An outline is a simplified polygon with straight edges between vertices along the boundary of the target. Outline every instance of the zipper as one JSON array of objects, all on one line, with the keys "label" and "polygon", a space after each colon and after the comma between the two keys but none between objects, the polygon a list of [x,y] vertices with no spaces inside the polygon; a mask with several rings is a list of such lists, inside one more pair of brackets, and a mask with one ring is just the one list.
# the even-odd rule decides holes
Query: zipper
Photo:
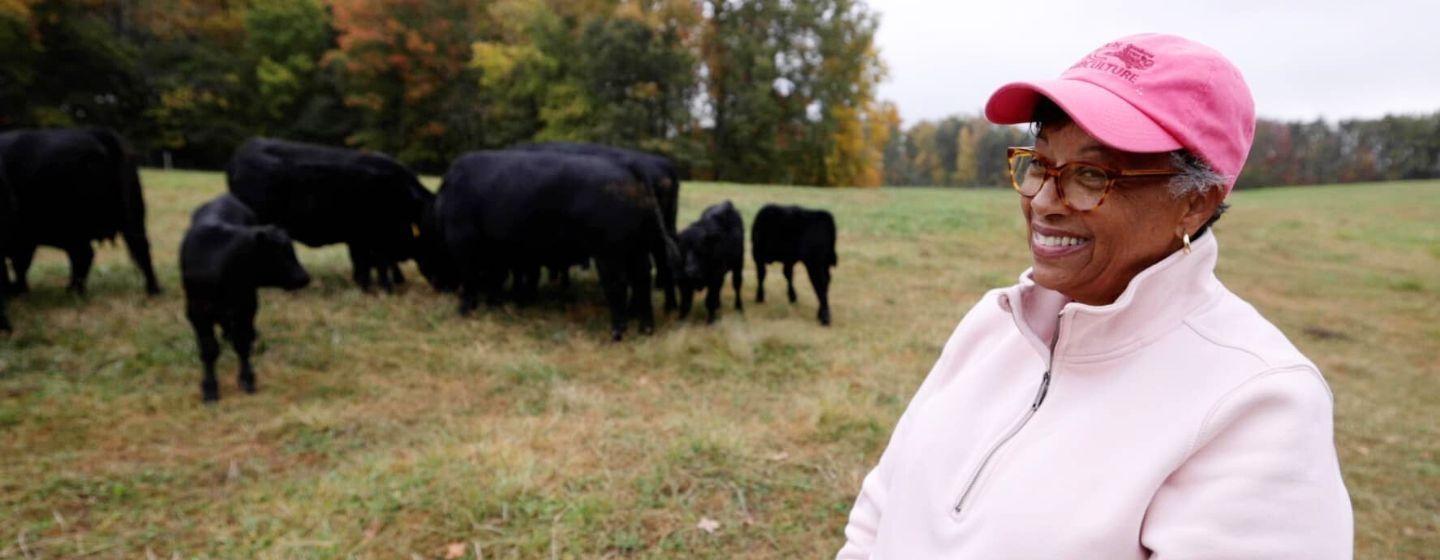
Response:
[{"label": "zipper", "polygon": [[963,511],[966,501],[972,493],[979,479],[994,456],[1003,446],[1016,436],[1021,429],[1027,424],[1044,401],[1047,395],[1052,373],[1054,353],[1059,337],[1060,325],[1057,320],[1056,330],[1051,342],[1049,358],[1034,400],[1029,408],[1017,423],[1001,438],[990,448],[970,478],[959,497],[953,509],[953,513],[957,515]]}]

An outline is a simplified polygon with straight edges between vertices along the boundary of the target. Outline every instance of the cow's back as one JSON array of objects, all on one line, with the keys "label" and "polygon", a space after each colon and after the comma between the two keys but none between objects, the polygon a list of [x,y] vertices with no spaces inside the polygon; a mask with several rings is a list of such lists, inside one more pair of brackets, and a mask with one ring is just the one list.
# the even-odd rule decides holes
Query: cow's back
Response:
[{"label": "cow's back", "polygon": [[804,228],[801,236],[800,249],[803,258],[813,259],[822,264],[833,266],[839,263],[835,248],[836,242],[836,228],[833,216],[828,211],[820,210],[802,210]]},{"label": "cow's back", "polygon": [[807,209],[799,206],[766,205],[757,214],[752,230],[753,251],[755,259],[762,262],[795,262],[803,260],[814,260],[827,265],[837,264],[835,252],[836,229],[832,215],[828,211]]},{"label": "cow's back", "polygon": [[659,219],[653,197],[628,171],[605,158],[581,155],[518,151],[486,151],[466,153],[450,167],[436,205],[448,239],[478,238],[482,242],[518,253],[553,250],[578,245],[594,250],[610,246],[640,246],[647,219]]},{"label": "cow's back", "polygon": [[419,181],[410,171],[387,157],[350,150],[270,139],[251,139],[240,148],[227,166],[227,176],[230,192],[256,212],[260,222],[280,225],[296,240],[308,245],[316,246],[367,239],[399,245],[409,238],[411,225],[419,222],[420,210],[415,191]]},{"label": "cow's back", "polygon": [[679,184],[673,163],[668,158],[645,152],[600,144],[569,142],[546,142],[522,145],[518,149],[528,151],[540,151],[601,157],[608,159],[628,170],[650,190],[660,208],[666,229],[671,234],[675,233],[678,208]]},{"label": "cow's back", "polygon": [[5,173],[13,190],[20,235],[42,244],[65,245],[113,237],[123,227],[127,210],[125,185],[120,171],[127,158],[122,149],[114,151],[91,130],[77,129],[55,129],[51,130],[17,130],[0,135],[0,159],[5,160]]}]

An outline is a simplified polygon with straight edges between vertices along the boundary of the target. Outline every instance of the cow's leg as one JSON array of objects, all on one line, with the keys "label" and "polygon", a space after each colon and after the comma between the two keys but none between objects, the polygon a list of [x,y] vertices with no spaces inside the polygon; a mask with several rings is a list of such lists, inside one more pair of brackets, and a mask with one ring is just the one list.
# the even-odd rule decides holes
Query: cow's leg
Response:
[{"label": "cow's leg", "polygon": [[730,271],[734,294],[735,304],[736,311],[743,311],[743,305],[741,296],[743,279],[743,259],[738,259],[733,263]]},{"label": "cow's leg", "polygon": [[611,335],[612,341],[618,342],[622,340],[627,327],[626,306],[626,263],[624,257],[606,256],[597,256],[595,260],[600,282],[611,314]]},{"label": "cow's leg", "polygon": [[686,282],[678,282],[678,294],[679,298],[678,317],[682,319],[686,318],[691,310],[693,305],[693,301],[694,291],[688,281]]},{"label": "cow's leg", "polygon": [[503,301],[503,294],[504,284],[510,268],[495,264],[479,272],[479,284],[486,296],[486,305],[492,307],[498,307]]},{"label": "cow's leg", "polygon": [[402,272],[398,262],[394,262],[389,265],[388,270],[390,274],[392,285],[399,286],[406,284],[406,279]]},{"label": "cow's leg", "polygon": [[764,285],[766,274],[766,267],[758,258],[755,263],[757,277],[756,296],[756,303],[765,303],[765,296]]},{"label": "cow's leg", "polygon": [[392,261],[388,261],[372,255],[371,263],[378,283],[383,291],[388,294],[393,294],[395,287],[391,280],[390,270],[397,265]]},{"label": "cow's leg", "polygon": [[12,284],[10,280],[9,265],[9,255],[0,251],[0,297],[12,293]]},{"label": "cow's leg", "polygon": [[[0,285],[0,332],[10,332],[13,330],[7,314],[5,292],[4,287]],[[3,260],[0,260],[0,266],[3,266]]]},{"label": "cow's leg", "polygon": [[201,386],[203,402],[212,403],[219,400],[219,388],[215,370],[215,366],[220,352],[220,348],[214,332],[215,318],[209,313],[195,306],[187,306],[187,317],[195,333],[198,347],[204,371]]},{"label": "cow's leg", "polygon": [[797,294],[794,288],[793,271],[795,262],[791,261],[782,263],[782,271],[787,283],[787,295],[789,300],[792,304],[797,302]]},{"label": "cow's leg", "polygon": [[513,289],[517,304],[526,305],[533,303],[537,298],[540,274],[540,268],[538,264],[523,264],[516,267]]},{"label": "cow's leg", "polygon": [[830,280],[830,274],[828,263],[820,262],[805,262],[806,269],[819,302],[819,310],[817,316],[822,325],[829,326],[831,322],[831,315],[828,303],[828,288]]},{"label": "cow's leg", "polygon": [[[651,292],[652,292],[651,262],[649,255],[637,254],[631,256],[628,260],[627,280],[631,289],[630,313],[638,320],[640,333],[648,335],[654,333],[654,316]],[[673,297],[673,286],[669,297]]]},{"label": "cow's leg", "polygon": [[664,299],[663,310],[667,313],[676,309],[676,300],[677,290],[676,281],[665,251],[661,249],[654,253],[656,267],[655,280],[662,292]]},{"label": "cow's leg", "polygon": [[150,245],[142,222],[141,224],[128,226],[121,232],[129,254],[132,261],[140,270],[144,276],[147,295],[158,295],[161,291],[153,268],[150,251]]},{"label": "cow's leg", "polygon": [[459,288],[457,292],[459,299],[458,313],[462,316],[466,316],[479,307],[480,296],[484,291],[482,272],[472,263],[462,263],[459,269],[460,277]]},{"label": "cow's leg", "polygon": [[80,295],[84,295],[86,290],[86,284],[91,267],[93,263],[94,252],[89,240],[74,245],[66,249],[71,265],[71,279],[68,288],[71,292]]},{"label": "cow's leg", "polygon": [[6,296],[10,289],[9,273],[7,263],[8,259],[4,253],[0,251],[0,332],[12,332],[12,326],[8,318]]},{"label": "cow's leg", "polygon": [[22,294],[29,291],[28,280],[28,272],[32,263],[33,257],[37,247],[33,244],[29,244],[16,247],[10,256],[11,264],[15,275],[12,287],[12,293],[17,294]]},{"label": "cow's leg", "polygon": [[253,304],[242,307],[229,315],[226,327],[226,333],[237,355],[239,363],[239,370],[237,380],[240,387],[244,392],[251,394],[256,392],[257,387],[255,374],[250,360],[252,348],[257,335],[254,325],[256,308]]},{"label": "cow's leg", "polygon": [[708,281],[706,298],[707,320],[707,324],[713,324],[717,318],[717,312],[720,305],[721,293],[723,291],[724,279],[724,274],[722,270],[716,274],[711,278],[706,279]]},{"label": "cow's leg", "polygon": [[347,244],[348,251],[352,264],[352,277],[355,282],[362,290],[369,291],[371,287],[371,269],[373,265],[370,259],[369,251],[363,247],[359,247],[354,243]]},{"label": "cow's leg", "polygon": [[473,311],[478,308],[481,290],[481,284],[478,279],[464,278],[461,282],[458,292],[459,301],[458,313],[462,316],[466,316]]}]

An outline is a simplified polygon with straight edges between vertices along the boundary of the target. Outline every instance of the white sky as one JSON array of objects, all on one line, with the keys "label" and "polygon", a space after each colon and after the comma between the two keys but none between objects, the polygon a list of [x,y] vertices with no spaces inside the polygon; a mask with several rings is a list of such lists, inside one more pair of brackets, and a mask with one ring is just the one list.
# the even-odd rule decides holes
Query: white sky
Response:
[{"label": "white sky", "polygon": [[1139,32],[1163,32],[1184,36],[1218,49],[1240,68],[1255,97],[1258,116],[1288,120],[1323,118],[1376,117],[1389,113],[1428,113],[1440,110],[1440,0],[1321,0],[1303,1],[1245,0],[1167,1],[1107,0],[867,0],[872,10],[882,14],[877,43],[891,74],[879,89],[879,97],[896,102],[906,123],[958,113],[979,114],[993,89],[1009,81],[1053,78],[1096,47],[1115,38]]}]

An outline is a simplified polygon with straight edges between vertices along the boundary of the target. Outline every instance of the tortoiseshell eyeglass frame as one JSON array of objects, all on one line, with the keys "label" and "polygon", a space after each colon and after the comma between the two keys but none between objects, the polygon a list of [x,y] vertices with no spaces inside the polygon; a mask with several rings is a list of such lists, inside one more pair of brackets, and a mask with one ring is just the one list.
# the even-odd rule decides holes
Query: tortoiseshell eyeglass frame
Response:
[{"label": "tortoiseshell eyeglass frame", "polygon": [[[1165,169],[1137,170],[1121,170],[1094,163],[1074,161],[1057,167],[1038,155],[1034,147],[1009,147],[1007,151],[1008,166],[1012,185],[1019,194],[1028,198],[1038,194],[1045,182],[1054,177],[1058,196],[1066,206],[1072,210],[1082,212],[1093,210],[1102,204],[1117,181],[1124,179],[1158,177],[1164,177],[1178,175],[1177,171]],[[1075,205],[1065,194],[1066,172],[1073,170],[1077,171],[1083,169],[1093,169],[1102,172],[1107,179],[1100,196],[1093,205],[1081,207]],[[1033,192],[1026,192],[1016,164],[1019,159],[1026,156],[1043,163],[1044,176],[1033,188]]]}]

